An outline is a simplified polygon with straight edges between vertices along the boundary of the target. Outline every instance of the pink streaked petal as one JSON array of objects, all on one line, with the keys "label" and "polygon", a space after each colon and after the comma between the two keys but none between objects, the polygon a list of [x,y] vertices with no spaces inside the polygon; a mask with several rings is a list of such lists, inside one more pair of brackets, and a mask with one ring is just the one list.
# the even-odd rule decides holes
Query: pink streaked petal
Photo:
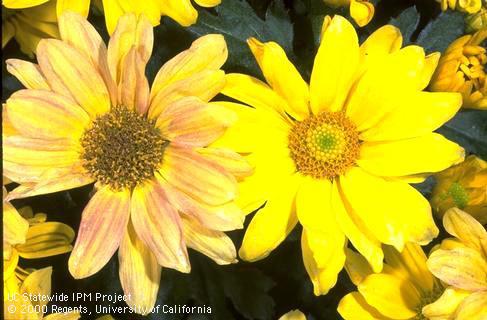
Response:
[{"label": "pink streaked petal", "polygon": [[215,206],[224,204],[237,198],[238,188],[236,179],[222,167],[207,159],[193,150],[171,144],[166,149],[163,163],[160,169],[160,173],[172,186],[177,188],[189,195],[209,205]]},{"label": "pink streaked petal", "polygon": [[123,61],[124,65],[122,69],[121,77],[118,86],[118,101],[123,105],[131,109],[137,110],[140,114],[144,114],[147,110],[149,97],[149,85],[145,75],[145,64],[136,50],[134,45],[129,51]]},{"label": "pink streaked petal", "polygon": [[206,103],[195,97],[186,97],[175,102],[167,106],[165,110],[162,112],[157,120],[156,125],[162,132],[163,136],[171,141],[193,147],[200,147],[207,146],[221,136],[229,126],[236,121],[236,115],[230,110],[218,105],[211,105]]},{"label": "pink streaked petal", "polygon": [[6,106],[9,121],[18,132],[28,137],[40,139],[60,139],[64,138],[78,140],[90,122],[88,114],[72,99],[50,91],[29,89],[15,92],[7,101]]},{"label": "pink streaked petal", "polygon": [[85,55],[94,65],[99,72],[106,84],[109,92],[112,105],[116,105],[116,85],[109,72],[107,60],[107,48],[101,37],[93,26],[82,16],[73,12],[64,12],[59,18],[59,28],[61,39],[71,45]]},{"label": "pink streaked petal", "polygon": [[228,172],[236,177],[240,179],[250,176],[254,171],[254,169],[250,163],[242,156],[238,153],[226,148],[202,148],[197,150],[199,153],[209,160],[213,161],[224,168]]},{"label": "pink streaked petal", "polygon": [[194,218],[202,225],[212,230],[227,231],[243,228],[243,223],[246,215],[243,212],[233,201],[219,206],[211,206],[196,200],[176,188],[172,187],[169,183],[165,183],[164,187],[173,205],[181,212]]},{"label": "pink streaked petal", "polygon": [[114,193],[109,187],[105,186],[98,190],[88,204],[83,212],[76,242],[69,260],[69,268],[70,272],[76,279],[85,278],[94,274],[100,270],[110,259],[118,248],[121,241],[126,232],[126,229],[130,214],[130,190],[125,190]]},{"label": "pink streaked petal", "polygon": [[196,97],[206,102],[210,101],[214,97],[222,90],[225,84],[225,75],[223,71],[219,70],[205,70],[189,77],[172,83],[156,94],[151,100],[149,110],[149,118],[153,119],[157,118],[162,111],[170,104],[182,98],[191,96]]},{"label": "pink streaked petal", "polygon": [[190,268],[189,261],[184,241],[180,224],[180,218],[177,212],[168,199],[166,192],[155,178],[135,187],[132,197],[131,204],[131,216],[135,231],[144,244],[149,248],[155,256],[159,264],[165,267],[172,268],[182,272],[189,272]]},{"label": "pink streaked petal", "polygon": [[134,308],[139,308],[147,313],[142,312],[143,315],[149,313],[156,301],[161,277],[161,267],[158,263],[156,258],[151,251],[138,237],[131,222],[129,222],[126,233],[122,241],[118,252],[119,262],[119,275],[121,284],[125,294],[131,296],[130,300],[126,301],[128,305]]},{"label": "pink streaked petal", "polygon": [[39,42],[37,49],[37,56],[40,67],[46,79],[52,90],[65,96],[71,97],[92,117],[105,113],[110,109],[110,97],[106,86],[99,72],[87,57],[79,51],[70,45],[62,41],[54,39],[44,39]]},{"label": "pink streaked petal", "polygon": [[17,59],[7,59],[6,62],[6,68],[8,72],[16,77],[26,88],[30,89],[34,89],[51,90],[46,80],[42,74],[40,69],[38,65],[30,62]]}]

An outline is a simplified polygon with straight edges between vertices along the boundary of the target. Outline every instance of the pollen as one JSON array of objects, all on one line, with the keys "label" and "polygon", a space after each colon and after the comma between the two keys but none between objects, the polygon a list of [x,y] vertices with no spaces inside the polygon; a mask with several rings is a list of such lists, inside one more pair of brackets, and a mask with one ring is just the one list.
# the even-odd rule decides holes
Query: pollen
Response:
[{"label": "pollen", "polygon": [[154,176],[154,173],[162,162],[164,151],[170,141],[164,139],[159,129],[155,127],[154,122],[148,120],[142,115],[123,106],[113,107],[109,113],[102,115],[95,119],[91,127],[81,136],[81,145],[83,149],[81,155],[83,166],[95,180],[109,186],[114,190],[119,190],[127,188],[133,188],[141,182]]},{"label": "pollen", "polygon": [[312,116],[300,122],[296,122],[289,135],[289,147],[291,155],[299,172],[317,178],[323,178],[332,179],[340,175],[344,174],[347,169],[354,165],[359,155],[360,147],[360,142],[358,132],[355,125],[341,112],[325,112],[316,116]]}]

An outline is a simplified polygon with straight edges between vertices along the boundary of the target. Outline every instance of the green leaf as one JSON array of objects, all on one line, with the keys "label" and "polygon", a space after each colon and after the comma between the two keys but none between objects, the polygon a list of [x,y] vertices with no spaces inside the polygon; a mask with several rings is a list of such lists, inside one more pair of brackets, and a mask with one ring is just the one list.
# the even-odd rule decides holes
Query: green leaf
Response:
[{"label": "green leaf", "polygon": [[396,18],[392,18],[389,22],[389,24],[393,25],[399,28],[401,31],[403,38],[404,45],[411,43],[411,38],[413,34],[418,26],[420,20],[420,16],[415,6],[411,6],[400,13]]},{"label": "green leaf", "polygon": [[200,11],[198,22],[187,29],[191,33],[195,36],[200,36],[212,33],[219,33],[224,35],[229,49],[229,57],[225,66],[226,69],[233,71],[247,72],[251,74],[256,75],[260,73],[257,65],[246,42],[249,37],[255,37],[261,41],[273,41],[279,43],[287,53],[292,52],[293,28],[288,14],[281,1],[277,1],[271,4],[268,9],[264,20],[257,16],[253,9],[247,2],[240,0],[225,0],[218,6],[215,9],[216,14],[206,11]]},{"label": "green leaf", "polygon": [[487,159],[487,112],[482,110],[466,110],[461,112],[460,112],[451,120],[438,130],[439,133],[456,142],[466,149],[466,153],[473,153],[484,159]]},{"label": "green leaf", "polygon": [[438,17],[430,22],[420,33],[417,40],[417,44],[421,45],[425,49],[427,53],[435,52],[436,51],[443,52],[448,46],[452,42],[463,34],[465,25],[464,20],[464,14],[454,11],[449,10],[441,13]]}]

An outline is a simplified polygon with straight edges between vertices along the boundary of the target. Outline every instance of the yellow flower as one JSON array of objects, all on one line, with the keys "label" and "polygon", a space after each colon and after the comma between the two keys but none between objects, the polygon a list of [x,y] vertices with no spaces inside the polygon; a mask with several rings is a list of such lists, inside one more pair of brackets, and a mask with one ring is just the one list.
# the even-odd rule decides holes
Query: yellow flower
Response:
[{"label": "yellow flower", "polygon": [[[198,14],[190,0],[145,0],[141,1],[125,0],[102,0],[103,7],[108,33],[112,34],[117,24],[118,19],[125,14],[130,13],[134,13],[138,17],[142,14],[146,16],[154,27],[159,24],[161,15],[168,16],[183,26],[189,26],[197,22]],[[80,0],[78,1],[58,1],[57,10],[58,16],[66,10],[73,11],[87,17],[91,0]],[[222,0],[194,0],[198,5],[204,7],[213,7],[219,5]]]},{"label": "yellow flower", "polygon": [[466,31],[469,33],[477,31],[487,27],[487,2],[478,12],[467,16],[465,19],[467,27]]},{"label": "yellow flower", "polygon": [[483,0],[436,0],[437,2],[441,4],[441,9],[444,11],[449,9],[453,10],[457,10],[463,12],[469,13],[470,14],[478,12],[481,9]]},{"label": "yellow flower", "polygon": [[463,162],[435,175],[436,183],[432,193],[431,203],[433,208],[441,218],[445,211],[453,207],[457,207],[468,212],[483,224],[487,223],[487,162],[475,156],[471,155]]},{"label": "yellow flower", "polygon": [[462,94],[463,98],[463,107],[467,108],[482,109],[487,109],[487,88],[486,73],[484,69],[487,63],[487,56],[485,47],[481,43],[487,39],[487,27],[471,35],[465,35],[454,41],[447,49],[441,58],[437,68],[431,81],[431,91],[437,91],[458,92]]},{"label": "yellow flower", "polygon": [[452,208],[446,212],[443,218],[443,224],[447,232],[454,237],[443,240],[440,246],[432,252],[427,262],[428,268],[432,273],[449,287],[450,294],[442,296],[440,300],[429,306],[424,312],[429,316],[445,316],[449,313],[441,309],[437,304],[444,303],[450,306],[451,319],[462,320],[482,320],[487,318],[487,232],[481,224],[465,212],[456,208]]},{"label": "yellow flower", "polygon": [[[352,281],[357,287],[358,291],[350,293],[341,299],[337,310],[345,320],[353,320],[358,319],[362,320],[419,319],[429,319],[424,317],[423,311],[428,308],[429,304],[437,300],[442,294],[444,289],[440,282],[429,271],[426,264],[427,257],[419,245],[408,243],[401,253],[390,246],[384,246],[385,264],[382,273],[374,273],[365,259],[353,251],[347,249],[346,269]],[[434,319],[448,319],[446,318],[430,318]]]},{"label": "yellow flower", "polygon": [[333,286],[345,260],[344,249],[347,237],[356,249],[366,257],[376,272],[381,272],[383,256],[381,243],[393,245],[401,251],[407,241],[425,245],[438,235],[438,230],[434,223],[428,201],[407,183],[421,181],[423,174],[441,171],[463,160],[464,149],[433,131],[453,116],[461,106],[461,95],[454,93],[437,93],[423,92],[436,65],[438,54],[425,57],[423,49],[417,46],[401,48],[402,38],[399,30],[392,26],[385,26],[376,31],[359,47],[357,35],[352,25],[340,15],[331,20],[328,16],[324,24],[321,44],[315,59],[309,87],[287,58],[282,48],[272,41],[264,44],[253,38],[247,41],[269,85],[255,78],[241,74],[228,74],[223,94],[253,106],[231,105],[240,118],[213,146],[227,146],[244,154],[255,167],[255,174],[241,182],[239,202],[246,212],[255,210],[266,202],[253,218],[246,232],[239,254],[244,260],[255,261],[265,257],[280,244],[299,221],[303,227],[302,248],[305,265],[314,284],[315,294],[324,294]]},{"label": "yellow flower", "polygon": [[57,25],[56,8],[56,1],[23,1],[3,0],[2,4],[7,8],[2,8],[2,49],[14,37],[19,44],[21,51],[32,58],[38,43],[43,38],[59,38],[59,33]]},{"label": "yellow flower", "polygon": [[366,25],[371,21],[373,17],[375,12],[375,8],[373,4],[367,0],[323,0],[326,4],[335,7],[343,7],[348,6],[350,11],[350,15],[354,20],[358,26],[362,27]]},{"label": "yellow flower", "polygon": [[306,320],[306,318],[304,314],[299,310],[294,310],[285,314],[278,319],[279,320]]},{"label": "yellow flower", "polygon": [[96,192],[84,209],[77,239],[69,260],[70,273],[76,278],[85,278],[98,272],[118,249],[121,283],[126,293],[132,295],[131,306],[147,307],[143,313],[149,312],[156,299],[162,266],[190,272],[187,247],[196,249],[222,265],[237,261],[233,242],[222,232],[242,227],[244,215],[234,202],[238,189],[237,179],[251,174],[252,169],[242,156],[228,149],[206,147],[223,134],[236,118],[235,114],[224,107],[225,103],[208,103],[225,85],[224,73],[220,68],[228,57],[226,44],[222,35],[207,35],[196,40],[189,49],[179,54],[161,67],[150,89],[144,74],[153,46],[152,26],[147,19],[130,14],[121,18],[107,48],[94,28],[82,17],[71,12],[61,16],[59,25],[62,40],[42,40],[37,49],[38,65],[18,60],[7,60],[7,69],[29,89],[16,92],[5,102],[8,121],[17,133],[6,135],[3,140],[4,162],[4,175],[22,184],[8,195],[10,199],[49,193],[95,183]]}]

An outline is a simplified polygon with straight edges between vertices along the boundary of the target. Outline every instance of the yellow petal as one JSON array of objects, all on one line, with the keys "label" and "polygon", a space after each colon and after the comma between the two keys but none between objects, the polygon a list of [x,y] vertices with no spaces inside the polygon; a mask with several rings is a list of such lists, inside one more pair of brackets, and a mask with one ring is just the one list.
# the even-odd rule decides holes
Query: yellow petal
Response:
[{"label": "yellow petal", "polygon": [[77,279],[84,278],[94,274],[100,270],[109,260],[118,248],[121,241],[125,233],[130,213],[130,192],[127,190],[116,192],[105,186],[98,190],[84,209],[75,245],[69,259],[68,265],[71,275]]},{"label": "yellow petal", "polygon": [[[28,222],[20,215],[13,205],[6,201],[3,201],[3,242],[12,245],[20,244],[25,242],[29,226]],[[4,192],[4,199],[7,191],[3,188]]]},{"label": "yellow petal", "polygon": [[20,257],[27,259],[41,258],[66,253],[72,251],[72,246],[71,244],[75,236],[74,230],[72,228],[65,224],[57,222],[46,222],[30,226],[27,235],[25,243],[16,247]]},{"label": "yellow petal", "polygon": [[310,177],[303,177],[296,198],[296,208],[298,217],[301,224],[308,230],[312,230],[317,232],[326,233],[330,231],[339,231],[336,225],[335,216],[332,211],[331,204],[331,191],[332,185],[330,181],[328,180],[315,179]]},{"label": "yellow petal", "polygon": [[228,56],[228,52],[225,40],[223,36],[219,34],[210,34],[200,37],[194,41],[189,49],[183,51],[167,62],[161,67],[156,75],[152,85],[151,96],[151,100],[163,89],[170,84],[190,77],[203,71],[213,70],[214,71],[219,70],[226,60]]},{"label": "yellow petal", "polygon": [[[81,315],[79,311],[71,311],[73,312],[63,313],[56,313],[50,314],[42,318],[44,320],[76,320],[80,319]],[[100,318],[97,318],[97,320],[100,320]]]},{"label": "yellow petal", "polygon": [[7,8],[14,9],[20,9],[33,7],[49,1],[50,0],[3,0],[1,4]]},{"label": "yellow petal", "polygon": [[428,243],[438,235],[439,231],[434,223],[428,201],[414,188],[403,182],[397,181],[388,181],[378,177],[370,175],[358,167],[353,167],[344,176],[340,177],[340,185],[347,200],[352,208],[361,218],[370,231],[383,243],[393,245],[401,252],[406,242],[413,242],[424,245]]},{"label": "yellow petal", "polygon": [[197,19],[198,15],[197,11],[193,6],[190,0],[167,0],[165,1],[160,1],[159,4],[162,15],[166,15],[173,19],[181,25],[185,27],[189,26],[195,23]]},{"label": "yellow petal", "polygon": [[199,6],[206,7],[212,7],[216,6],[220,4],[222,0],[195,0],[195,1]]},{"label": "yellow petal", "polygon": [[484,227],[470,215],[463,211],[457,208],[450,208],[445,214],[443,218],[443,224],[446,231],[458,239],[464,244],[480,252],[487,256],[487,233]]},{"label": "yellow petal", "polygon": [[457,144],[436,133],[432,133],[419,137],[388,142],[366,142],[361,145],[360,156],[356,163],[366,171],[379,176],[390,177],[412,175],[423,173],[438,172],[463,161],[465,152],[464,149]]},{"label": "yellow petal", "polygon": [[188,148],[181,147],[174,144],[165,149],[164,161],[160,170],[161,175],[168,181],[170,185],[177,188],[204,203],[215,206],[224,204],[235,199],[237,195],[237,184],[236,179],[221,167]]},{"label": "yellow petal", "polygon": [[449,250],[439,249],[433,252],[430,256],[427,263],[429,270],[438,278],[450,285],[461,289],[474,291],[487,289],[487,263],[480,253],[470,248],[465,247],[463,248],[460,247]]},{"label": "yellow petal", "polygon": [[169,85],[162,90],[158,92],[156,96],[152,99],[149,111],[149,118],[153,119],[157,118],[166,107],[180,99],[192,96],[205,102],[209,101],[219,93],[225,84],[225,76],[223,70],[206,70],[183,79],[179,80]]},{"label": "yellow petal", "polygon": [[78,13],[79,14],[84,17],[87,17],[88,15],[90,4],[90,0],[57,0],[57,5],[56,9],[57,13],[59,19],[65,11],[69,11]]},{"label": "yellow petal", "polygon": [[362,27],[368,24],[372,19],[374,15],[375,10],[374,5],[366,0],[351,0],[350,5],[350,15],[359,26]]},{"label": "yellow petal", "polygon": [[160,179],[147,180],[146,182],[135,187],[133,191],[131,202],[131,215],[134,228],[138,236],[141,240],[152,252],[160,265],[186,273],[190,271],[190,266],[182,232],[181,220],[176,210],[169,201],[169,197],[167,191],[164,187],[165,183]]},{"label": "yellow petal", "polygon": [[26,88],[31,89],[36,89],[49,90],[50,88],[41,72],[39,66],[35,64],[30,62],[17,59],[7,59],[6,62],[6,67],[7,71],[16,77]]},{"label": "yellow petal", "polygon": [[409,319],[416,316],[416,309],[420,304],[420,292],[406,279],[387,274],[372,274],[359,284],[358,289],[360,293],[370,305],[378,310],[381,314],[394,319]]},{"label": "yellow petal", "polygon": [[126,232],[120,245],[118,254],[119,262],[119,275],[121,284],[125,295],[130,295],[130,299],[126,301],[129,306],[141,311],[143,316],[151,311],[155,304],[161,278],[161,269],[155,257],[150,250],[137,236],[131,222],[129,222]]},{"label": "yellow petal", "polygon": [[358,81],[351,92],[346,105],[346,115],[356,124],[359,131],[363,131],[372,127],[378,123],[385,115],[397,108],[400,103],[412,93],[417,90],[419,76],[424,68],[425,58],[424,50],[420,47],[416,46],[409,46],[384,57],[381,63],[373,63]]},{"label": "yellow petal", "polygon": [[426,56],[425,61],[425,65],[422,72],[421,76],[421,80],[419,83],[418,89],[421,90],[425,89],[428,85],[438,65],[439,60],[441,56],[442,55],[438,52],[434,52]]},{"label": "yellow petal", "polygon": [[19,90],[13,94],[7,101],[6,108],[10,122],[18,132],[28,137],[40,139],[72,139],[77,141],[81,136],[90,123],[90,119],[87,113],[71,99],[55,93],[43,90]]},{"label": "yellow petal", "polygon": [[470,292],[450,287],[445,289],[441,296],[434,302],[423,307],[422,314],[427,317],[432,319],[441,318],[449,319],[449,318],[455,311],[460,304],[470,293]]},{"label": "yellow petal", "polygon": [[207,146],[213,142],[225,132],[236,120],[236,114],[224,107],[214,104],[207,104],[197,98],[191,97],[186,97],[175,102],[167,106],[159,116],[155,125],[161,130],[162,135],[170,141],[190,147],[203,147]]},{"label": "yellow petal", "polygon": [[[117,99],[116,85],[109,72],[107,60],[107,48],[101,37],[93,26],[83,17],[73,12],[65,12],[59,19],[59,28],[61,39],[74,47],[86,56],[95,66],[100,73],[108,89],[113,106],[117,103],[116,97]],[[89,1],[83,0],[85,2],[89,3]]]},{"label": "yellow petal", "polygon": [[12,23],[8,22],[10,21],[4,21],[6,22],[2,22],[2,49],[6,46],[11,39],[15,36],[15,28]]},{"label": "yellow petal", "polygon": [[371,231],[366,225],[363,217],[362,217],[355,211],[341,194],[338,184],[339,183],[333,182],[332,199],[332,209],[336,216],[337,222],[341,229],[360,254],[365,257],[375,272],[381,272],[383,265],[383,253],[381,248],[381,244]]},{"label": "yellow petal", "polygon": [[487,291],[477,292],[472,294],[463,301],[460,305],[453,317],[456,320],[481,320],[486,319],[487,315]]},{"label": "yellow petal", "polygon": [[300,311],[298,310],[294,310],[285,314],[278,319],[279,320],[306,320],[306,318],[304,314]]},{"label": "yellow petal", "polygon": [[250,48],[259,65],[265,78],[274,91],[282,97],[287,103],[287,107],[286,112],[295,118],[301,120],[308,116],[309,92],[308,86],[292,63],[288,59],[285,52],[277,43],[273,42],[263,43],[254,38],[247,39],[247,41]]},{"label": "yellow petal", "polygon": [[211,230],[198,223],[196,220],[187,216],[182,216],[182,227],[185,241],[188,247],[200,252],[215,261],[217,264],[224,265],[237,262],[236,255],[236,250],[232,241],[224,232]]},{"label": "yellow petal", "polygon": [[153,28],[149,21],[142,15],[137,19],[134,14],[127,14],[120,17],[116,28],[110,39],[107,51],[108,67],[111,75],[115,82],[119,83],[124,65],[124,59],[133,46],[140,56],[143,65],[142,69],[145,69],[145,65],[151,56],[153,45]]},{"label": "yellow petal", "polygon": [[400,102],[398,107],[387,115],[376,125],[365,131],[360,134],[361,139],[367,141],[374,141],[395,140],[416,137],[423,135],[428,134],[437,129],[454,116],[462,105],[462,99],[460,94],[447,92],[418,92]]},{"label": "yellow petal", "polygon": [[373,271],[371,267],[365,258],[361,255],[347,248],[345,251],[346,255],[346,259],[345,268],[351,280],[354,284],[358,286],[367,276],[373,273]]},{"label": "yellow petal", "polygon": [[332,232],[324,233],[312,231],[304,228],[302,234],[301,245],[304,264],[308,274],[310,277],[314,287],[314,295],[324,295],[328,293],[330,289],[334,287],[337,281],[338,274],[343,268],[345,261],[345,239],[341,232]]},{"label": "yellow petal", "polygon": [[362,295],[358,292],[353,292],[344,296],[340,301],[337,309],[341,316],[346,320],[354,320],[358,319],[363,320],[392,320],[392,319],[383,315],[373,307],[369,305]]},{"label": "yellow petal", "polygon": [[[29,294],[42,296],[46,297],[51,295],[51,287],[52,267],[47,267],[42,269],[36,270],[29,274],[25,279],[22,284],[19,291],[23,294]],[[47,299],[38,299],[40,300],[33,299],[29,300],[34,306],[40,306],[36,309],[42,310],[42,306],[46,306],[48,302]]]},{"label": "yellow petal", "polygon": [[110,106],[110,101],[108,91],[102,78],[91,62],[88,61],[84,55],[69,45],[61,41],[53,39],[43,39],[39,44],[37,48],[37,55],[40,67],[48,82],[52,90],[65,96],[71,97],[92,117],[102,114],[108,111]]},{"label": "yellow petal", "polygon": [[316,55],[311,76],[310,87],[311,108],[314,114],[318,114],[323,111],[333,112],[341,110],[345,100],[353,83],[353,78],[356,71],[359,60],[359,53],[358,38],[355,30],[351,24],[343,17],[335,15],[322,37],[320,46]]},{"label": "yellow petal", "polygon": [[272,194],[268,198],[267,202],[264,207],[257,212],[251,221],[245,233],[241,248],[239,250],[239,256],[246,261],[256,261],[264,258],[284,240],[297,223],[297,218],[295,210],[295,197],[298,186],[298,179],[292,177],[275,185]]}]

